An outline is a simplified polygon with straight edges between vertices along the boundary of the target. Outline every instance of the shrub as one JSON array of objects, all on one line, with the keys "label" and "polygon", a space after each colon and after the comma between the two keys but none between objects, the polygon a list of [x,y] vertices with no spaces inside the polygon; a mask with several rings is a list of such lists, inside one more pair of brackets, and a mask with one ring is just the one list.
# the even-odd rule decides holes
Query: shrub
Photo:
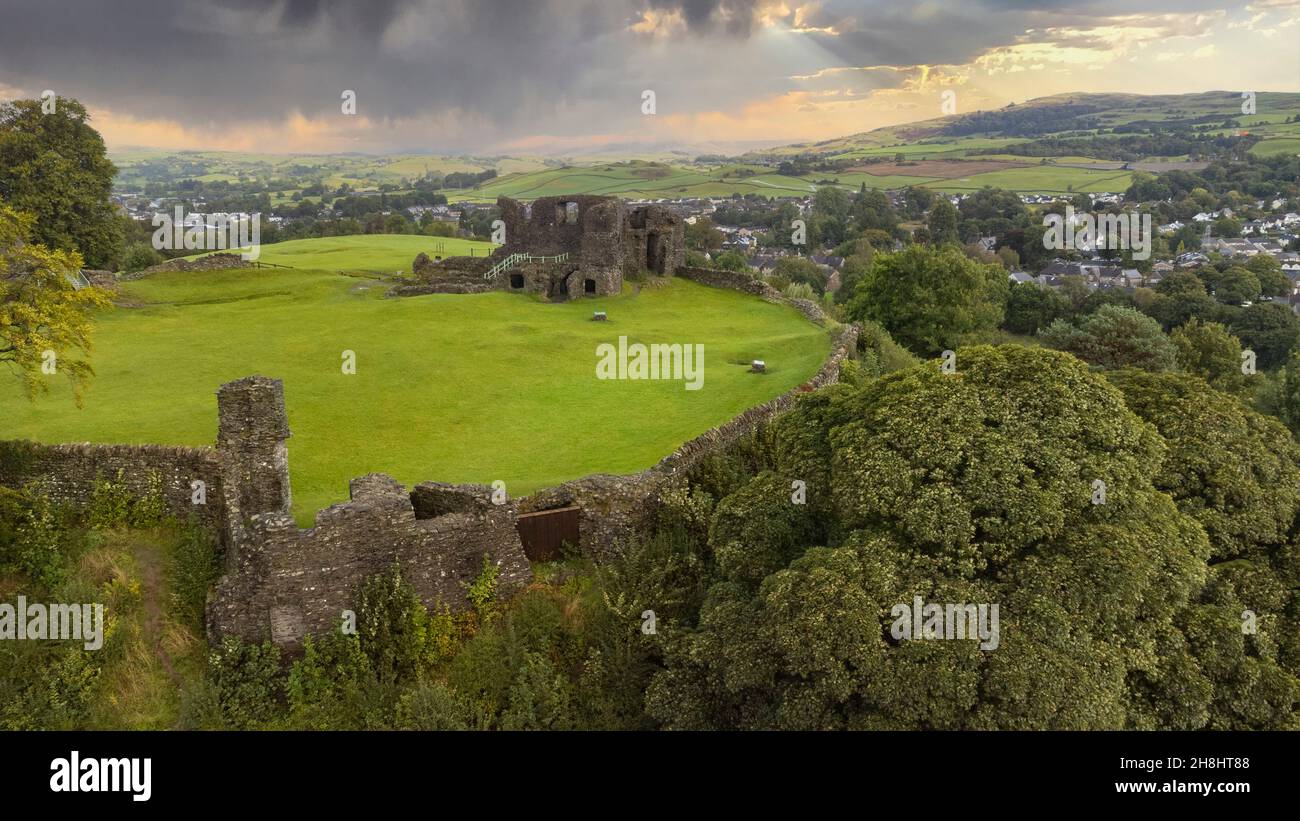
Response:
[{"label": "shrub", "polygon": [[133,527],[144,529],[158,527],[164,522],[167,514],[164,493],[163,481],[158,472],[151,470],[146,477],[146,489],[143,495],[131,503],[130,510],[127,518],[129,524]]},{"label": "shrub", "polygon": [[481,622],[486,623],[495,615],[497,610],[495,602],[499,572],[499,567],[492,562],[489,556],[485,554],[480,572],[474,581],[468,585],[467,596],[475,611],[479,616]]},{"label": "shrub", "polygon": [[128,523],[131,507],[131,495],[123,480],[124,471],[118,470],[115,481],[99,476],[93,483],[91,500],[87,514],[87,523],[93,530],[109,530],[123,527]]},{"label": "shrub", "polygon": [[56,586],[66,578],[67,557],[72,543],[72,533],[61,510],[44,495],[31,488],[20,492],[0,487],[0,567],[23,573],[34,582],[49,588]]},{"label": "shrub", "polygon": [[501,730],[558,730],[573,729],[575,725],[570,684],[547,657],[538,653],[531,652],[526,654],[523,665],[518,672],[508,694],[509,705],[501,716]]},{"label": "shrub", "polygon": [[286,688],[290,724],[296,728],[318,730],[360,730],[382,726],[382,702],[368,656],[362,651],[358,637],[335,630],[322,637],[308,637],[304,642],[304,655],[291,667]]},{"label": "shrub", "polygon": [[476,725],[473,708],[448,687],[438,682],[422,682],[402,695],[397,707],[395,723],[397,729],[429,731],[469,730]]},{"label": "shrub", "polygon": [[269,726],[282,715],[284,677],[281,669],[279,648],[269,642],[259,644],[245,643],[235,637],[226,637],[220,645],[210,653],[208,671],[213,711],[221,726],[230,729],[255,729]]},{"label": "shrub", "polygon": [[433,665],[436,654],[430,643],[429,616],[422,601],[411,586],[402,578],[400,568],[395,566],[388,571],[376,574],[364,581],[358,613],[358,632],[362,649],[369,659],[379,683],[401,683],[415,680]]},{"label": "shrub", "polygon": [[163,262],[163,256],[148,243],[142,242],[130,243],[123,254],[121,261],[121,269],[126,272],[136,272]]},{"label": "shrub", "polygon": [[172,609],[176,617],[201,634],[203,629],[206,598],[209,590],[219,574],[220,570],[217,544],[211,535],[196,522],[191,521],[180,530],[168,556],[168,575],[171,591]]}]

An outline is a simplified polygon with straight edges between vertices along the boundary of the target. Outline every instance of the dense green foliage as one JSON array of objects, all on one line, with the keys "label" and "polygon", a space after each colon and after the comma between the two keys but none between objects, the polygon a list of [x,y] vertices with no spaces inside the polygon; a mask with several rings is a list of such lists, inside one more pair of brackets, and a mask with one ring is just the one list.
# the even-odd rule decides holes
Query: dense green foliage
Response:
[{"label": "dense green foliage", "polygon": [[898,253],[880,253],[873,258],[870,270],[859,280],[854,296],[847,306],[846,313],[852,319],[877,321],[901,344],[918,354],[931,355],[956,346],[964,336],[994,329],[1002,322],[1009,288],[1005,272],[1000,266],[980,264],[968,258],[954,247],[910,246]]},{"label": "dense green foliage", "polygon": [[36,218],[32,240],[57,251],[78,252],[91,268],[106,268],[118,254],[122,232],[109,197],[116,168],[107,158],[103,138],[88,124],[89,116],[79,101],[62,97],[50,100],[54,111],[44,113],[41,100],[17,100],[0,104],[0,199]]},{"label": "dense green foliage", "polygon": [[[1222,479],[1197,487],[1206,465],[1192,459],[1195,422],[1146,425],[1125,406],[1124,397],[1067,355],[1016,348],[962,349],[956,375],[944,375],[933,362],[854,388],[821,391],[776,425],[770,467],[718,504],[713,525],[727,538],[729,510],[740,504],[769,524],[770,540],[753,528],[755,557],[795,557],[755,585],[756,566],[730,562],[726,542],[709,539],[718,567],[694,629],[673,636],[646,700],[649,713],[668,727],[917,728],[1291,727],[1300,693],[1287,637],[1295,628],[1289,585],[1297,560],[1288,536],[1297,508],[1293,491],[1267,501],[1245,486],[1240,501],[1227,490],[1230,455],[1250,449],[1261,460],[1252,487],[1297,486],[1293,473],[1300,455],[1280,427],[1192,378],[1127,371],[1117,377],[1159,393],[1158,406],[1179,419],[1217,412]],[[1001,603],[1002,636],[999,648],[982,652],[974,641],[891,641],[887,633],[891,606],[915,596],[931,601]],[[806,480],[809,507],[827,511],[823,533],[800,548],[791,547],[789,487],[775,476]],[[1257,633],[1244,632],[1241,614],[1248,604],[1259,617]],[[1097,478],[1107,483],[1105,504],[1092,504],[1089,495]]]},{"label": "dense green foliage", "polygon": [[1075,323],[1059,318],[1038,334],[1047,346],[1073,354],[1087,363],[1106,368],[1133,367],[1154,371],[1170,370],[1176,365],[1177,349],[1155,320],[1133,309],[1110,305],[1103,305],[1095,311],[1082,317]]}]

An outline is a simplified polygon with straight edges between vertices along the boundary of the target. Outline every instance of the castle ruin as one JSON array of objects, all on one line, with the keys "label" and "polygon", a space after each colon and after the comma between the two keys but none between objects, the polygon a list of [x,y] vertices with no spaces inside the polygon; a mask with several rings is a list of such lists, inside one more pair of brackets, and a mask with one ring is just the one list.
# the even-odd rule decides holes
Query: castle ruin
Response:
[{"label": "castle ruin", "polygon": [[643,275],[672,276],[685,262],[684,220],[666,206],[652,205],[631,207],[615,196],[570,195],[540,198],[528,203],[501,196],[497,203],[504,226],[505,243],[489,257],[454,257],[436,261],[421,253],[412,264],[417,284],[394,288],[395,296],[423,293],[470,293],[499,290],[539,294],[554,302],[586,297],[620,294],[624,279]]}]

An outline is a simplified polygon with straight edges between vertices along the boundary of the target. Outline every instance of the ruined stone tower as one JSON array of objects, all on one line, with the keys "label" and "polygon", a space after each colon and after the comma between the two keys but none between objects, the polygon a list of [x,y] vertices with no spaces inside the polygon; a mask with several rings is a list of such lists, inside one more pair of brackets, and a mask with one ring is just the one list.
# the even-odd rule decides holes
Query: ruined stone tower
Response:
[{"label": "ruined stone tower", "polygon": [[291,501],[286,442],[290,435],[284,401],[283,382],[256,375],[225,384],[218,391],[218,433],[217,448],[221,458],[226,512],[233,555],[242,539],[245,522],[256,513],[289,513]]}]

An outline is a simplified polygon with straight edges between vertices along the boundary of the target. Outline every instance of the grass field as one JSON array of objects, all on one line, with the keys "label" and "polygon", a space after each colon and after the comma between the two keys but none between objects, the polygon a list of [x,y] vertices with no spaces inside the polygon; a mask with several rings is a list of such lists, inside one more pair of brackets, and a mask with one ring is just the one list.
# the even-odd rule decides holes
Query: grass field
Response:
[{"label": "grass field", "polygon": [[[289,456],[296,518],[308,526],[318,508],[346,499],[348,480],[372,471],[387,472],[406,484],[429,480],[490,483],[502,479],[512,497],[593,472],[627,473],[649,467],[677,446],[742,411],[802,383],[816,371],[829,349],[829,335],[786,307],[680,279],[617,296],[555,305],[508,293],[383,299],[384,284],[327,271],[263,269],[162,274],[124,285],[124,296],[142,307],[111,310],[97,322],[93,362],[97,373],[78,411],[63,381],[52,378],[50,393],[29,404],[16,390],[0,395],[6,437],[53,442],[108,442],[207,445],[216,435],[216,389],[225,382],[255,373],[284,379],[290,427]],[[624,335],[631,341],[705,345],[704,386],[695,392],[674,381],[602,381],[595,379],[596,347]],[[345,376],[340,368],[343,351],[355,351],[358,372]],[[767,375],[749,374],[746,364],[758,357],[768,362]],[[590,322],[592,309],[607,310],[609,323]]]},{"label": "grass field", "polygon": [[[942,179],[924,174],[926,166],[917,166],[915,174],[899,173],[880,175],[859,171],[819,172],[802,178],[771,173],[742,177],[722,174],[733,168],[660,167],[653,170],[630,163],[613,166],[577,167],[504,175],[476,189],[443,191],[451,201],[493,202],[501,195],[524,200],[563,194],[614,195],[629,198],[729,197],[733,194],[759,194],[771,197],[805,197],[815,192],[820,179],[836,179],[840,187],[853,191],[865,183],[869,188],[898,189],[912,184],[950,192],[975,190],[987,184],[1022,192],[1065,192],[1070,189],[1091,192],[1125,190],[1131,175],[1108,170],[1033,165],[972,174],[962,178]],[[944,152],[909,152],[912,158],[945,156]],[[881,166],[881,170],[891,169],[908,170],[909,166]],[[971,141],[978,145],[989,141]]]},{"label": "grass field", "polygon": [[496,246],[487,242],[466,239],[394,234],[375,234],[313,239],[293,240],[261,246],[258,262],[288,266],[298,269],[315,269],[342,272],[371,272],[380,273],[409,272],[414,259],[421,251],[431,256],[485,256]]}]

